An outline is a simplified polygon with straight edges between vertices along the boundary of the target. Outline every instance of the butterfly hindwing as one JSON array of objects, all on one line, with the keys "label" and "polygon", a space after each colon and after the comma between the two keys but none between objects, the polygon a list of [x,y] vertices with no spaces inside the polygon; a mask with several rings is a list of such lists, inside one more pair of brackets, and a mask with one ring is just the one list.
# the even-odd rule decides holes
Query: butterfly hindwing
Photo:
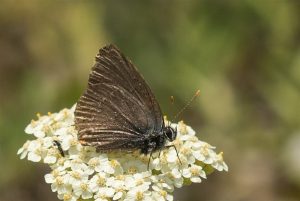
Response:
[{"label": "butterfly hindwing", "polygon": [[160,108],[150,88],[131,62],[113,45],[109,45],[99,50],[99,54],[96,56],[96,60],[89,77],[88,87],[77,103],[75,114],[75,124],[78,131],[78,138],[83,145],[89,145],[94,146],[99,150],[107,151],[117,149],[138,149],[137,144],[142,142],[154,135],[160,132],[163,126],[163,121]]}]

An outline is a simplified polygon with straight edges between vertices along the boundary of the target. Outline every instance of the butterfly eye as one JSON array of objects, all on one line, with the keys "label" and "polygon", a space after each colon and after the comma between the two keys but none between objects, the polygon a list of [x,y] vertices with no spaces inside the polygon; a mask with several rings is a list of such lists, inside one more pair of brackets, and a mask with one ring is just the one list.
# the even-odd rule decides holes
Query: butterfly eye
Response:
[{"label": "butterfly eye", "polygon": [[174,141],[176,139],[177,133],[172,127],[168,126],[169,127],[166,127],[164,132],[167,137],[169,141]]}]

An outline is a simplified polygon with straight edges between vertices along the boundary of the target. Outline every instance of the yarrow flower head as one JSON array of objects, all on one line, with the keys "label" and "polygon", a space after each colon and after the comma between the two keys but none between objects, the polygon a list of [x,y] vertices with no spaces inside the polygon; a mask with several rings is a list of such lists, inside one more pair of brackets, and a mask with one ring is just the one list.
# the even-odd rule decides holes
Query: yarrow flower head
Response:
[{"label": "yarrow flower head", "polygon": [[[42,116],[38,114],[38,119],[33,121],[26,127],[25,132],[33,137],[33,140],[27,140],[23,146],[17,152],[21,159],[27,158],[31,162],[42,162],[50,166],[52,171],[45,175],[45,179],[46,183],[50,184],[52,191],[57,193],[59,200],[65,200],[92,199],[97,201],[114,200],[173,200],[172,192],[177,188],[194,183],[199,183],[215,170],[220,171],[228,171],[228,168],[223,159],[223,152],[216,153],[214,147],[207,143],[199,140],[196,136],[194,130],[182,122],[170,125],[177,130],[177,139],[173,141],[170,145],[174,145],[176,149],[169,147],[153,154],[148,168],[149,156],[142,155],[137,151],[133,153],[102,153],[96,152],[95,148],[81,145],[77,138],[77,131],[74,125],[74,115],[75,105],[70,109],[64,109],[57,113]],[[61,148],[56,142],[60,142]]]}]

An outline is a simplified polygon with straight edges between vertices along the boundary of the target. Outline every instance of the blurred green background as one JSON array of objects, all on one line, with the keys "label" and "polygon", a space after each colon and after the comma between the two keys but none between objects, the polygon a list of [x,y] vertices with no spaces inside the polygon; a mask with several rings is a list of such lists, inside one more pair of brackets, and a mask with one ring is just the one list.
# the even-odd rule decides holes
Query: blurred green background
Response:
[{"label": "blurred green background", "polygon": [[[56,193],[52,193],[49,185],[45,184],[43,175],[50,170],[44,164],[34,164],[26,160],[20,161],[16,153],[28,137],[23,130],[37,112],[44,114],[49,111],[54,112],[73,105],[86,87],[89,72],[98,49],[106,44],[114,43],[135,63],[153,90],[165,114],[172,116],[189,100],[197,89],[201,89],[201,95],[180,118],[196,130],[199,138],[217,146],[218,151],[223,151],[225,160],[229,166],[229,173],[215,173],[202,183],[175,190],[175,200],[244,201],[300,201],[300,31],[300,1],[278,0],[208,1],[158,1],[98,1],[84,0],[80,1],[36,0],[24,1],[2,0],[0,10],[0,165],[0,201],[57,200]],[[175,98],[175,106],[171,105],[169,98],[172,94]]]}]

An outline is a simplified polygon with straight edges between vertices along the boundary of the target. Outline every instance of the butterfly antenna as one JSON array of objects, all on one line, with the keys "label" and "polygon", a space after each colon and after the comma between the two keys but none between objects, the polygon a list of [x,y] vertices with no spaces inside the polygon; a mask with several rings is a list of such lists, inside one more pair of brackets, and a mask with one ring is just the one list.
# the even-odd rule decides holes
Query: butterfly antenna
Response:
[{"label": "butterfly antenna", "polygon": [[[175,106],[174,102],[175,104],[175,100],[174,96],[170,96],[170,101],[173,108]],[[169,120],[168,122],[168,126],[170,126],[171,122]]]},{"label": "butterfly antenna", "polygon": [[189,106],[200,94],[200,90],[197,90],[195,94],[193,96],[183,108],[173,117],[172,122],[178,118],[182,113],[182,112],[186,110]]}]

